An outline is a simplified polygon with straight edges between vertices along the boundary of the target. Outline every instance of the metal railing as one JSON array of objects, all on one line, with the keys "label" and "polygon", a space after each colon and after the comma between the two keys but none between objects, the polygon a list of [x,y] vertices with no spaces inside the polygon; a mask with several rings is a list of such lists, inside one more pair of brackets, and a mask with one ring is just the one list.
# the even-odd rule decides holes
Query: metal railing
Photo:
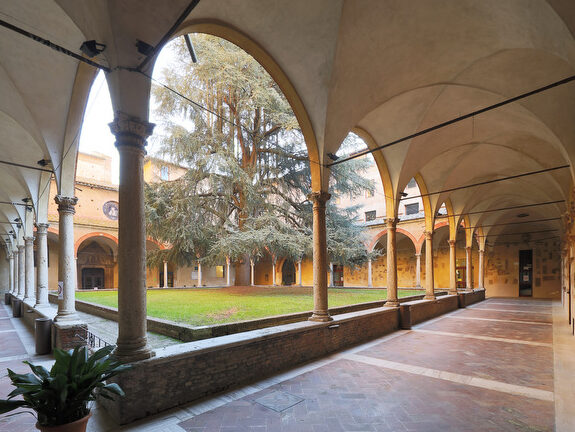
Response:
[{"label": "metal railing", "polygon": [[82,335],[76,334],[75,336],[84,341],[87,346],[92,350],[95,350],[107,346],[114,344],[108,342],[91,332],[87,330],[85,339]]}]

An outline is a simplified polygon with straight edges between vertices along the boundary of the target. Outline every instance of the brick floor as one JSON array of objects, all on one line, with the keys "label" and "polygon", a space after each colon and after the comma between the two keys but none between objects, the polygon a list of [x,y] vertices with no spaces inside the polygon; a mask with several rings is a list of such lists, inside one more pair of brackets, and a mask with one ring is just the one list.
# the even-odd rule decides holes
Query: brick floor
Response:
[{"label": "brick floor", "polygon": [[[475,387],[465,382],[456,382],[353,360],[342,353],[337,360],[179,423],[187,431],[207,432],[216,431],[306,432],[335,431],[533,431],[552,431],[554,427],[554,402],[488,388]],[[482,303],[489,311],[468,309],[455,312],[460,318],[444,318],[420,325],[413,331],[403,332],[397,336],[355,351],[356,358],[381,359],[398,364],[435,369],[465,376],[483,378],[491,381],[515,385],[527,392],[535,389],[553,392],[553,356],[552,347],[458,337],[456,333],[496,337],[521,341],[552,343],[552,325],[466,319],[460,317],[540,322],[544,324],[550,322],[546,315],[523,314],[524,310],[540,309],[547,313],[546,304],[504,300],[505,305],[490,304],[493,300]],[[305,400],[279,413],[255,401],[274,392],[284,392]],[[455,333],[451,336],[418,331],[418,329]],[[494,309],[515,309],[514,313],[498,312]]]}]

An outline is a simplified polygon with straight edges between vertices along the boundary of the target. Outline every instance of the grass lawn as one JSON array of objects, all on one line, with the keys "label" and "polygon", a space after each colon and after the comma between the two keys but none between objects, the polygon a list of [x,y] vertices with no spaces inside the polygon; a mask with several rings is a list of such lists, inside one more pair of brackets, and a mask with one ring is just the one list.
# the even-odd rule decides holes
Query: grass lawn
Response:
[{"label": "grass lawn", "polygon": [[[298,312],[311,311],[313,306],[312,288],[296,287],[249,287],[242,287],[164,290],[151,290],[147,292],[147,311],[149,316],[181,322],[196,326],[232,322]],[[329,306],[334,307],[386,299],[385,289],[329,289]],[[76,293],[77,299],[117,308],[117,291],[89,291]],[[399,290],[399,297],[423,293],[423,291],[411,290]]]}]

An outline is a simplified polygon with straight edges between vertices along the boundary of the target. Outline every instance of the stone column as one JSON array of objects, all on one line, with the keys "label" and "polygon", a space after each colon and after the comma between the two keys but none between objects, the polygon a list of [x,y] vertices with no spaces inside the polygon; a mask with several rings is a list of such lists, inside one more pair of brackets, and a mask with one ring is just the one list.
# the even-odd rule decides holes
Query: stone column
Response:
[{"label": "stone column", "polygon": [[146,140],[152,133],[154,125],[118,112],[113,122],[109,126],[116,139],[116,146],[120,156],[119,211],[118,231],[119,235],[118,262],[119,281],[118,302],[119,332],[115,354],[121,361],[130,362],[149,358],[154,355],[147,342],[146,273],[146,236],[144,206],[143,162],[145,151]]},{"label": "stone column", "polygon": [[471,291],[473,290],[472,283],[472,249],[469,245],[466,248],[466,289],[467,291]]},{"label": "stone column", "polygon": [[12,271],[13,277],[13,295],[17,297],[18,296],[19,286],[19,255],[17,247],[15,247],[13,253],[13,273]]},{"label": "stone column", "polygon": [[167,261],[163,261],[163,288],[168,288],[168,263]]},{"label": "stone column", "polygon": [[301,258],[298,262],[298,276],[299,286],[302,286],[302,262]]},{"label": "stone column", "polygon": [[368,287],[373,287],[372,278],[372,261],[370,257],[368,260]]},{"label": "stone column", "polygon": [[424,231],[425,238],[426,256],[426,293],[424,299],[429,300],[435,300],[434,287],[434,280],[433,257],[433,245],[432,247],[433,231]]},{"label": "stone column", "polygon": [[11,251],[8,256],[9,266],[9,293],[14,294],[14,255]]},{"label": "stone column", "polygon": [[34,237],[24,237],[25,245],[25,293],[24,300],[33,300],[35,295],[34,276]]},{"label": "stone column", "polygon": [[478,279],[478,288],[480,289],[484,289],[484,250],[479,249],[479,267],[478,272],[479,270]]},{"label": "stone column", "polygon": [[255,264],[253,259],[250,259],[250,280],[251,286],[254,286],[255,284],[255,272],[254,270]]},{"label": "stone column", "polygon": [[76,273],[75,269],[73,217],[78,199],[75,197],[65,197],[57,194],[54,201],[58,204],[59,222],[59,261],[58,276],[59,282],[63,287],[63,292],[58,301],[58,310],[57,315],[54,320],[59,321],[76,320],[77,318],[75,307]]},{"label": "stone column", "polygon": [[231,286],[231,282],[230,267],[231,261],[229,257],[226,257],[226,284],[227,286]]},{"label": "stone column", "polygon": [[200,261],[198,259],[198,287],[201,287],[203,282],[202,267],[202,265]]},{"label": "stone column", "polygon": [[333,264],[331,261],[329,264],[329,281],[328,285],[329,287],[333,287],[334,285]]},{"label": "stone column", "polygon": [[387,299],[385,306],[395,307],[399,306],[397,287],[397,264],[396,241],[396,229],[397,219],[393,218],[388,218],[386,222],[387,224]]},{"label": "stone column", "polygon": [[448,240],[450,251],[449,263],[450,265],[449,269],[450,281],[449,294],[457,294],[456,268],[456,240]]},{"label": "stone column", "polygon": [[416,258],[416,288],[421,288],[421,253],[417,253],[415,254]]},{"label": "stone column", "polygon": [[272,285],[275,286],[276,286],[276,265],[277,259],[274,257],[272,257]]},{"label": "stone column", "polygon": [[314,304],[314,310],[310,320],[324,322],[332,320],[328,311],[327,268],[327,239],[325,214],[327,201],[330,199],[331,195],[325,192],[314,192],[307,196],[313,204],[313,282]]},{"label": "stone column", "polygon": [[37,240],[37,274],[36,297],[36,302],[35,307],[49,307],[48,290],[48,257],[47,234],[48,224],[39,223],[36,225],[37,231],[36,230]]},{"label": "stone column", "polygon": [[18,298],[23,299],[25,295],[25,245],[18,245]]}]

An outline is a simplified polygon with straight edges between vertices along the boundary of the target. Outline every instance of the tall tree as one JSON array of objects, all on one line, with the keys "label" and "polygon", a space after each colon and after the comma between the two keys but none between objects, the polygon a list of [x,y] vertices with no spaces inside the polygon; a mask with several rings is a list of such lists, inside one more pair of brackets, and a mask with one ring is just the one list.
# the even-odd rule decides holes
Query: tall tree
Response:
[{"label": "tall tree", "polygon": [[[164,158],[187,168],[185,175],[178,180],[150,185],[146,188],[148,225],[150,235],[171,245],[170,250],[151,252],[149,263],[158,262],[167,257],[178,264],[190,264],[197,259],[213,261],[229,257],[236,261],[236,284],[249,284],[249,258],[259,257],[267,251],[273,256],[286,256],[297,259],[309,252],[311,243],[311,204],[305,199],[311,188],[309,164],[302,135],[290,106],[275,82],[253,58],[234,45],[221,39],[204,35],[195,35],[194,42],[199,62],[191,63],[184,43],[176,42],[173,47],[175,62],[169,69],[163,70],[161,80],[167,85],[154,87],[155,114],[161,118],[162,134],[156,138]],[[328,211],[328,228],[332,255],[343,264],[360,264],[368,259],[359,230],[350,216],[330,205]],[[366,161],[354,161],[334,167],[332,189],[337,194],[356,195],[374,186],[358,174],[365,168]],[[179,96],[166,87],[178,91]]]}]

